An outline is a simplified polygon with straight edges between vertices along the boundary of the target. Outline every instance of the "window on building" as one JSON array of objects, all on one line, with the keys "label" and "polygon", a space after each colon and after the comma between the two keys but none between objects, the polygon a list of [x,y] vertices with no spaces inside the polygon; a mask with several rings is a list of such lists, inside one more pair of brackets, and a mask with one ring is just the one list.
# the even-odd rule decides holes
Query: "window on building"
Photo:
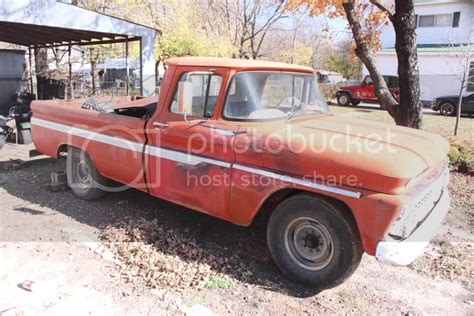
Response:
[{"label": "window on building", "polygon": [[447,26],[457,27],[459,23],[460,14],[461,13],[457,12],[454,14],[450,13],[450,14],[427,15],[422,15],[418,16],[418,27],[449,27]]},{"label": "window on building", "polygon": [[427,15],[425,16],[419,16],[419,20],[418,25],[420,27],[433,27],[434,25],[435,16],[433,15]]},{"label": "window on building", "polygon": [[467,91],[470,92],[474,92],[474,62],[471,62],[470,67],[470,69],[468,74],[468,78]]}]

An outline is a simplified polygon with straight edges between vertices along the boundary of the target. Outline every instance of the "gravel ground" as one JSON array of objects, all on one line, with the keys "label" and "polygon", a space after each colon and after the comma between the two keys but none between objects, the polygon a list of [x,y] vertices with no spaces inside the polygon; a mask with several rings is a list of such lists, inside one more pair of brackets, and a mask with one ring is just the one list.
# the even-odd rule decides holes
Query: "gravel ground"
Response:
[{"label": "gravel ground", "polygon": [[[20,311],[46,311],[74,306],[74,301],[84,297],[90,298],[77,305],[97,314],[112,313],[142,314],[183,313],[250,314],[401,313],[474,314],[472,285],[473,273],[472,267],[473,239],[472,228],[473,190],[471,177],[453,173],[451,185],[455,203],[442,229],[434,241],[432,250],[410,267],[392,267],[379,264],[371,257],[365,255],[359,268],[350,280],[336,288],[318,293],[283,278],[269,257],[265,241],[265,220],[259,219],[249,227],[239,227],[144,194],[131,189],[121,193],[111,194],[96,202],[84,202],[75,197],[70,191],[48,192],[45,187],[52,171],[64,170],[64,162],[40,157],[29,161],[25,156],[26,148],[12,145],[0,153],[0,164],[14,157],[28,161],[20,170],[0,171],[1,242],[0,297],[0,311],[14,305]],[[35,280],[39,286],[32,295],[45,292],[55,293],[37,303],[15,285],[27,278]],[[41,285],[55,288],[57,292],[41,289]]]}]

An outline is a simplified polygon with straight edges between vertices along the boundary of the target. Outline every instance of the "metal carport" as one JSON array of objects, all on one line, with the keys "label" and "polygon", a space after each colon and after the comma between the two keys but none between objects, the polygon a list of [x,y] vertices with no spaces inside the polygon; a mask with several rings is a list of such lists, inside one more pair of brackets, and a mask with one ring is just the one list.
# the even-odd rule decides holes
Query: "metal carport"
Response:
[{"label": "metal carport", "polygon": [[107,15],[98,13],[54,0],[20,0],[10,1],[0,0],[0,41],[26,46],[31,49],[45,47],[56,47],[61,46],[106,44],[135,41],[140,41],[141,91],[144,96],[154,95],[155,91],[155,50],[154,45],[156,36],[158,31],[152,28]]}]

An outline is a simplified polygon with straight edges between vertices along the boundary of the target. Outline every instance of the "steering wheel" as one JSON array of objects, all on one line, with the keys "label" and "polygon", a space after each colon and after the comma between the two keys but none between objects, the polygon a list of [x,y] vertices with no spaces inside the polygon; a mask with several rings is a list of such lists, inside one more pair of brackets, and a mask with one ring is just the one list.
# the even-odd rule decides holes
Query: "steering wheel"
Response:
[{"label": "steering wheel", "polygon": [[291,101],[294,102],[294,106],[293,104],[292,109],[296,106],[300,104],[301,104],[301,100],[293,96],[288,96],[290,97],[286,97],[280,101],[276,107],[276,109],[279,109],[281,105],[287,101]]}]

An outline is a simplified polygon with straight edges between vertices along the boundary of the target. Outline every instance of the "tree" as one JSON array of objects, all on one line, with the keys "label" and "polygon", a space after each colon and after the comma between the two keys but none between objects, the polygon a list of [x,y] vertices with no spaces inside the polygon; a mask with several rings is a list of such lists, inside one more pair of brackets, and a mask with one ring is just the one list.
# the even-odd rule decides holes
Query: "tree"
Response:
[{"label": "tree", "polygon": [[236,57],[248,59],[257,59],[262,57],[261,52],[262,46],[269,32],[274,24],[285,17],[284,12],[284,1],[280,0],[276,0],[273,2],[261,0],[255,0],[219,1],[207,0],[207,8],[204,8],[206,16],[205,20],[205,29],[212,29],[222,34],[227,34],[229,37],[233,46],[236,47],[237,52],[232,55]]},{"label": "tree", "polygon": [[[414,0],[395,0],[394,10],[385,6],[381,2],[374,0],[324,0],[320,1],[304,0],[288,0],[287,9],[292,10],[302,7],[309,7],[311,15],[326,14],[333,18],[346,17],[356,45],[355,53],[367,68],[374,82],[375,92],[382,107],[386,109],[398,125],[421,129],[423,125],[422,106],[420,99],[420,92],[418,62],[416,43],[416,18],[414,10]],[[379,31],[379,26],[390,22],[394,26],[396,38],[395,49],[397,54],[398,64],[398,73],[400,85],[400,99],[398,103],[389,90],[376,64],[373,47],[377,47]]]},{"label": "tree", "polygon": [[454,136],[457,136],[458,128],[460,119],[463,96],[465,89],[474,85],[474,45],[472,42],[472,37],[471,33],[468,37],[468,42],[463,44],[456,45],[451,43],[451,46],[453,50],[458,63],[460,69],[460,73],[455,71],[454,72],[460,84],[460,88],[458,97],[458,101],[456,115],[456,121],[454,131]]},{"label": "tree", "polygon": [[361,62],[353,53],[352,40],[344,40],[338,45],[338,49],[334,51],[327,54],[326,66],[328,70],[335,71],[343,75],[344,78],[348,78],[359,79],[361,72]]}]

